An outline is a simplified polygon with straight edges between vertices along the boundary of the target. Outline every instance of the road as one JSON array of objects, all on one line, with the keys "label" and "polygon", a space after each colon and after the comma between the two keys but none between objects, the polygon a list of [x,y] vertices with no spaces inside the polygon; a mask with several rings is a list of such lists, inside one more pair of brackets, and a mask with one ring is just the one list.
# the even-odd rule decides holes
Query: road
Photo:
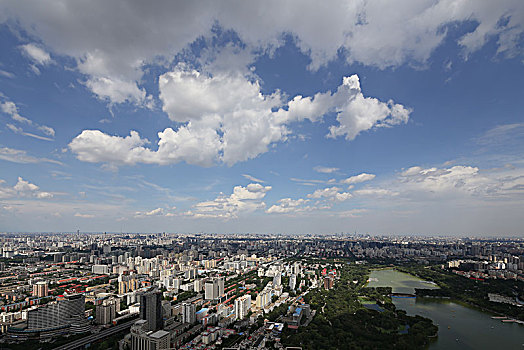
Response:
[{"label": "road", "polygon": [[72,350],[82,348],[86,345],[93,342],[98,341],[130,328],[136,321],[134,318],[133,320],[123,323],[102,331],[96,334],[92,334],[71,342],[55,348],[55,350]]}]

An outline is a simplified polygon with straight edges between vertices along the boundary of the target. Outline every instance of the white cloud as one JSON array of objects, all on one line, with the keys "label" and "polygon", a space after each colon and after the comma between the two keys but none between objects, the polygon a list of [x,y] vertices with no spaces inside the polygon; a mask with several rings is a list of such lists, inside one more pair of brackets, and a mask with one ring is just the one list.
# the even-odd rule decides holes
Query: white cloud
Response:
[{"label": "white cloud", "polygon": [[401,173],[401,182],[405,184],[408,188],[422,190],[436,193],[441,192],[461,190],[469,191],[473,191],[479,187],[480,182],[484,182],[483,177],[479,176],[479,168],[475,167],[458,165],[448,168],[444,168],[440,169],[435,167],[424,169],[420,167],[412,167]]},{"label": "white cloud", "polygon": [[330,127],[329,137],[345,136],[346,140],[353,140],[360,132],[368,130],[374,127],[387,127],[404,123],[408,121],[411,110],[406,108],[402,105],[396,104],[391,100],[386,103],[382,102],[375,98],[364,97],[361,91],[358,76],[354,75],[353,76],[344,78],[344,83],[338,90],[336,95],[341,94],[346,102],[341,107],[337,107],[337,119],[339,125]]},{"label": "white cloud", "polygon": [[317,166],[313,168],[316,172],[329,174],[332,173],[337,172],[339,169],[340,168],[332,167]]},{"label": "white cloud", "polygon": [[50,54],[40,47],[33,43],[32,43],[20,46],[21,51],[28,57],[36,63],[42,66],[46,65],[52,62],[52,60],[50,56]]},{"label": "white cloud", "polygon": [[36,197],[40,199],[45,199],[52,198],[55,196],[51,193],[47,192],[37,192],[36,195]]},{"label": "white cloud", "polygon": [[304,184],[310,185],[319,184],[325,184],[329,181],[314,179],[307,179],[295,178],[294,177],[290,178],[291,181],[298,182]]},{"label": "white cloud", "polygon": [[163,215],[164,213],[164,212],[163,208],[157,208],[145,213],[146,216],[148,216]]},{"label": "white cloud", "polygon": [[400,104],[396,104],[391,100],[386,103],[371,97],[364,97],[361,90],[358,75],[343,77],[343,83],[338,88],[336,92],[317,93],[314,97],[308,97],[296,96],[289,104],[288,111],[281,110],[277,112],[280,119],[288,122],[298,120],[308,119],[315,121],[327,113],[332,112],[336,113],[339,125],[330,127],[329,137],[335,138],[342,135],[348,140],[352,140],[363,131],[378,127],[388,127],[405,123],[409,120],[411,110]]},{"label": "white cloud", "polygon": [[237,218],[242,213],[249,213],[259,209],[263,209],[266,205],[262,200],[265,196],[267,192],[271,190],[272,186],[263,186],[257,183],[251,183],[245,187],[241,186],[235,186],[232,194],[228,196],[221,194],[214,200],[201,202],[193,206],[191,210],[187,211],[184,215],[196,218],[221,218],[226,219]]},{"label": "white cloud", "polygon": [[[145,66],[152,63],[169,61],[184,48],[198,38],[209,37],[213,26],[217,24],[225,30],[233,29],[247,46],[262,52],[282,45],[282,34],[292,34],[299,48],[312,59],[311,67],[316,68],[328,62],[342,52],[349,62],[357,62],[381,68],[398,66],[406,62],[425,63],[433,52],[448,36],[447,26],[468,22],[472,24],[458,41],[466,57],[483,47],[489,39],[495,39],[498,54],[512,57],[522,52],[519,42],[524,26],[524,3],[520,0],[478,1],[444,0],[404,0],[392,2],[346,1],[332,1],[328,6],[315,2],[292,1],[234,2],[224,4],[211,1],[184,3],[165,1],[145,5],[142,1],[117,0],[113,1],[94,0],[87,3],[48,0],[30,4],[18,1],[3,2],[0,6],[0,22],[10,21],[15,23],[31,36],[41,39],[45,45],[60,55],[67,55],[76,60],[78,70],[88,76],[86,84],[99,97],[141,104],[147,103],[142,89],[138,87]],[[46,52],[34,52],[35,44],[29,44],[35,61],[44,63],[50,59]]]},{"label": "white cloud", "polygon": [[176,132],[170,128],[166,128],[163,132],[159,132],[158,150],[154,151],[143,146],[150,142],[146,139],[142,139],[137,131],[131,131],[129,136],[123,137],[107,135],[98,130],[85,130],[71,141],[69,145],[70,150],[75,153],[78,159],[87,162],[100,162],[118,165],[133,165],[139,163],[165,165],[184,161],[190,164],[205,166],[212,166],[217,156],[218,136],[212,130],[198,131],[190,124],[181,128]]},{"label": "white cloud", "polygon": [[[161,76],[159,81],[160,95],[164,110],[173,121],[184,124],[177,129],[167,128],[158,134],[158,150],[147,149],[148,140],[140,138],[139,134],[133,130],[128,137],[110,136],[98,130],[85,130],[71,141],[69,147],[81,161],[132,165],[137,163],[158,164],[171,164],[184,161],[190,164],[209,166],[220,162],[230,165],[253,158],[268,151],[270,145],[285,140],[290,132],[288,128],[289,123],[307,118],[317,120],[331,110],[338,111],[338,118],[341,123],[353,123],[355,128],[348,124],[341,125],[337,128],[345,128],[340,133],[347,132],[353,139],[360,132],[373,127],[396,124],[401,121],[407,121],[409,111],[398,105],[384,103],[372,98],[364,98],[359,88],[350,87],[347,81],[358,82],[358,77],[354,76],[344,78],[344,82],[333,95],[329,92],[316,95],[312,98],[297,97],[289,103],[287,110],[281,107],[285,105],[278,91],[268,96],[261,93],[259,82],[241,74],[220,73],[213,75],[188,69],[185,65],[178,65],[174,70]],[[352,114],[350,106],[354,104],[355,98],[365,101],[373,100],[375,104],[387,105],[385,114]],[[401,119],[396,119],[394,109],[406,112]],[[295,107],[298,100],[306,102],[307,108]]]},{"label": "white cloud", "polygon": [[4,70],[2,70],[0,69],[0,76],[1,76],[12,79],[13,78],[16,76],[12,73]]},{"label": "white cloud", "polygon": [[341,181],[342,183],[350,185],[353,184],[360,183],[372,180],[376,177],[375,176],[374,174],[361,173],[361,174],[350,177]]},{"label": "white cloud", "polygon": [[399,182],[394,190],[409,198],[423,198],[424,196],[455,197],[461,196],[472,197],[482,200],[496,199],[510,199],[524,195],[524,173],[522,169],[518,168],[506,168],[491,170],[481,170],[477,167],[461,165],[457,165],[449,168],[423,168],[419,166],[415,166],[401,172],[399,178]]},{"label": "white cloud", "polygon": [[[252,81],[247,77],[238,73],[220,72],[212,75],[188,69],[185,65],[179,65],[171,72],[162,75],[159,79],[160,98],[163,103],[163,109],[168,115],[171,120],[178,122],[188,122],[195,127],[195,131],[199,134],[205,133],[214,136],[213,148],[218,159],[229,165],[252,158],[267,151],[270,144],[284,139],[288,132],[285,126],[277,121],[271,109],[282,106],[282,101],[279,92],[269,95],[262,95],[258,81]],[[218,134],[222,135],[219,139]]]},{"label": "white cloud", "polygon": [[142,104],[146,105],[146,101],[149,101],[149,107],[151,102],[152,97],[147,95],[144,89],[138,87],[137,83],[131,81],[121,80],[116,78],[99,76],[89,77],[85,84],[99,99],[108,101],[111,103],[118,103],[131,102],[137,104]]},{"label": "white cloud", "polygon": [[33,192],[39,189],[39,188],[37,185],[29,183],[29,182],[24,180],[20,177],[18,177],[18,181],[16,185],[12,188],[15,188],[13,189],[19,192]]},{"label": "white cloud", "polygon": [[252,176],[248,174],[242,174],[243,177],[251,181],[260,183],[264,183],[267,181],[264,181],[255,177]]},{"label": "white cloud", "polygon": [[302,199],[302,198],[294,200],[290,198],[284,198],[277,201],[278,204],[272,205],[268,210],[267,208],[266,213],[272,214],[277,213],[275,214],[280,214],[297,213],[312,210],[312,208],[308,206],[307,207],[303,206],[311,200],[306,199]]},{"label": "white cloud", "polygon": [[329,187],[322,189],[318,189],[316,190],[312,193],[307,195],[308,198],[317,199],[327,199],[329,200],[341,202],[347,200],[353,196],[348,192],[341,192],[340,188],[333,186],[335,187]]},{"label": "white cloud", "polygon": [[[134,216],[135,218],[146,217],[163,216],[170,217],[175,215],[174,213],[166,211],[164,208],[160,207],[155,209],[148,211],[143,212],[137,211]],[[175,208],[176,207],[171,208],[174,210]]]},{"label": "white cloud", "polygon": [[385,196],[395,196],[399,194],[400,193],[396,192],[386,189],[380,188],[363,188],[365,189],[356,190],[352,193],[356,195],[373,196],[380,196],[378,197]]},{"label": "white cloud", "polygon": [[269,186],[264,186],[258,183],[251,183],[245,187],[239,186],[235,186],[233,193],[230,198],[234,200],[242,200],[261,199],[266,196],[264,195],[273,187]]},{"label": "white cloud", "polygon": [[[283,198],[266,210],[266,213],[271,214],[298,214],[321,210],[331,209],[334,204],[346,201],[352,197],[352,194],[348,192],[342,192],[340,188],[336,187],[327,187],[329,188],[318,189],[306,196],[310,199],[298,198],[300,199]],[[311,202],[315,199],[314,203]]]},{"label": "white cloud", "polygon": [[95,215],[91,214],[85,214],[77,212],[73,215],[76,217],[88,219],[93,218],[95,218]]},{"label": "white cloud", "polygon": [[[2,112],[10,116],[14,121],[31,126],[41,131],[48,136],[55,137],[55,130],[49,126],[41,125],[27,118],[20,115],[18,111],[18,108],[14,102],[6,100],[0,104],[0,108]],[[49,137],[42,136],[31,133],[25,132],[22,127],[21,127],[8,123],[6,125],[9,129],[18,134],[35,138],[48,141],[53,141],[53,139]]]},{"label": "white cloud", "polygon": [[101,162],[125,164],[135,164],[140,157],[144,154],[149,152],[142,146],[148,142],[148,139],[141,139],[137,131],[131,131],[129,136],[124,138],[116,136],[112,136],[105,134],[98,130],[84,130],[81,134],[74,138],[68,146],[76,154],[78,159],[87,162]]},{"label": "white cloud", "polygon": [[13,117],[14,120],[17,117],[19,117],[17,105],[11,101],[4,101],[0,106],[3,112]]},{"label": "white cloud", "polygon": [[33,133],[25,132],[23,128],[15,126],[15,125],[8,123],[5,126],[15,133],[18,134],[25,136],[31,137],[37,139],[47,141],[54,141],[54,139],[52,138],[47,137],[34,134]]},{"label": "white cloud", "polygon": [[4,147],[0,149],[0,159],[16,163],[25,164],[30,163],[34,163],[47,162],[62,165],[62,163],[56,160],[45,158],[38,158],[27,154],[27,151],[15,149]]},{"label": "white cloud", "polygon": [[40,191],[40,187],[36,185],[25,180],[21,177],[18,177],[18,181],[13,187],[5,186],[5,181],[0,179],[0,199],[15,198],[32,197],[42,199],[52,198],[53,194],[48,192]]},{"label": "white cloud", "polygon": [[43,125],[41,126],[36,127],[43,132],[45,134],[49,136],[54,137],[55,135],[55,130],[53,128]]}]

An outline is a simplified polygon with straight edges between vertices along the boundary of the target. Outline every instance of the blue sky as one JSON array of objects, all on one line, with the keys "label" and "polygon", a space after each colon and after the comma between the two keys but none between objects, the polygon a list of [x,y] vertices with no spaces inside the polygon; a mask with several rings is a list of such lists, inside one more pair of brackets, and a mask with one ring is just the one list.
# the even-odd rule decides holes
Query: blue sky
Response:
[{"label": "blue sky", "polygon": [[524,203],[524,83],[524,5],[521,1],[477,2],[460,1],[330,2],[267,2],[195,3],[126,1],[75,2],[45,1],[32,4],[0,0],[0,231],[215,232],[255,232],[312,233],[355,232],[378,234],[522,235]]}]

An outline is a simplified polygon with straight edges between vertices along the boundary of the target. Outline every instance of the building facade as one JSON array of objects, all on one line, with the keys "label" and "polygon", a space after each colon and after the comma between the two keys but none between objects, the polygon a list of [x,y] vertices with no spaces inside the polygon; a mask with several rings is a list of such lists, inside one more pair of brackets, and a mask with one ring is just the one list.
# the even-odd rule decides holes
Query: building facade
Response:
[{"label": "building facade", "polygon": [[163,328],[162,304],[161,305],[162,297],[162,293],[155,291],[151,291],[140,296],[140,319],[149,321],[147,326],[149,331],[156,331]]}]

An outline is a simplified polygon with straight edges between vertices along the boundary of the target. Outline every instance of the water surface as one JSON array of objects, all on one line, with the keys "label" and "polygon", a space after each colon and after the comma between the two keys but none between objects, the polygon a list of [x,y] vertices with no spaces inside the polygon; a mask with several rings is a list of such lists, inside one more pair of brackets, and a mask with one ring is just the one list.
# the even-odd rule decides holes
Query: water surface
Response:
[{"label": "water surface", "polygon": [[[437,340],[428,348],[437,350],[472,349],[524,349],[524,326],[511,323],[504,323],[499,320],[492,319],[491,315],[470,307],[466,307],[445,299],[427,298],[394,298],[393,301],[397,308],[405,310],[410,315],[417,314],[432,319],[439,328]],[[415,288],[436,288],[436,286],[429,284],[418,278],[395,270],[372,270],[368,286],[373,287],[390,286],[395,293],[413,293]]]}]

